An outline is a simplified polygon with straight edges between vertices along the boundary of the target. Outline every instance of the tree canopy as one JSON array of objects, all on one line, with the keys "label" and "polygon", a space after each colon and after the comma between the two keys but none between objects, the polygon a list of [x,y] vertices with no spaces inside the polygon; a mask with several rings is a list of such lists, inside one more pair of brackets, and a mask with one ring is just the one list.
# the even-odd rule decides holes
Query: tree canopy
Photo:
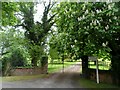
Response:
[{"label": "tree canopy", "polygon": [[[62,41],[59,37],[59,41],[65,42],[64,41],[64,39],[68,42],[63,44],[65,47],[66,45],[70,53],[71,49],[74,56],[74,53],[79,58],[85,55],[89,56],[93,55],[94,56],[98,56],[102,57],[104,56],[101,52],[105,53],[110,59],[111,56],[112,65],[111,69],[115,76],[115,72],[119,72],[118,68],[119,66],[119,61],[117,61],[119,57],[119,48],[120,44],[119,39],[120,21],[119,16],[119,2],[114,3],[106,2],[82,2],[61,2],[54,10],[54,12],[57,12],[58,14],[56,18],[57,20],[56,24],[58,31],[58,36],[62,33],[67,33],[66,35]],[[62,49],[63,46],[61,45],[60,45]],[[59,47],[58,45],[55,47]],[[116,58],[117,60],[114,59]]]}]

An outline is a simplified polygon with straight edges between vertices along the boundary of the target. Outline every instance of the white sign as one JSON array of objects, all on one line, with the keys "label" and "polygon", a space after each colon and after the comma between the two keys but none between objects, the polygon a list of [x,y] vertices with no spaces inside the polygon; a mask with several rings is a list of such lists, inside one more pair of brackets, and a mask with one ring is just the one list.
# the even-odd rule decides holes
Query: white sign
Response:
[{"label": "white sign", "polygon": [[97,83],[99,83],[99,79],[98,66],[98,62],[97,57],[90,56],[88,59],[90,60],[88,61],[96,61],[96,79]]},{"label": "white sign", "polygon": [[97,59],[97,57],[90,56],[88,59],[90,60],[88,61],[96,61]]}]

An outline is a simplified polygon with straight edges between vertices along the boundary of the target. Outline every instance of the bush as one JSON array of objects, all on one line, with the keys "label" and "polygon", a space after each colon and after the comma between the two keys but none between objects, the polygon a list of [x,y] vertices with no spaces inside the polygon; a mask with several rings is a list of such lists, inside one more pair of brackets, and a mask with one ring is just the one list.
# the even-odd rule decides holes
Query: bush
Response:
[{"label": "bush", "polygon": [[42,56],[41,63],[41,65],[42,67],[48,63],[48,57],[46,56]]},{"label": "bush", "polygon": [[25,54],[20,51],[22,50],[16,49],[12,51],[11,54],[7,55],[4,56],[1,61],[2,61],[2,73],[5,77],[6,76],[10,74],[10,70],[16,67],[25,66],[27,63],[26,56],[25,58],[23,54]]},{"label": "bush", "polygon": [[8,76],[10,72],[10,71],[12,68],[11,64],[10,63],[9,57],[5,57],[3,58],[2,59],[2,75],[4,76]]},{"label": "bush", "polygon": [[12,54],[10,58],[11,62],[11,65],[14,67],[25,66],[27,62],[26,63],[26,58],[24,57],[22,52],[19,50],[14,50],[16,51],[12,52]]}]

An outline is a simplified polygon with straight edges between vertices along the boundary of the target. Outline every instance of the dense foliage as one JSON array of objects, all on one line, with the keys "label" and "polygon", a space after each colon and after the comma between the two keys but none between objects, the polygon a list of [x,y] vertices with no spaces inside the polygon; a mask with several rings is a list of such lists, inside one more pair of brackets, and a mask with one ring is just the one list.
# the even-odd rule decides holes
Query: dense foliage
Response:
[{"label": "dense foliage", "polygon": [[[44,5],[44,10],[42,18],[36,22],[34,21],[35,15],[34,17],[35,12],[35,8],[38,3],[30,2],[26,2],[22,3],[22,2],[17,3],[13,2],[2,2],[2,30],[0,31],[1,37],[0,46],[1,50],[0,51],[1,59],[3,63],[3,75],[7,75],[11,68],[18,66],[24,66],[28,65],[36,67],[36,66],[45,64],[44,63],[45,62],[46,64],[47,55],[45,60],[43,57],[44,55],[44,58],[46,54],[45,49],[46,38],[48,31],[50,31],[52,26],[54,23],[53,19],[55,15],[49,16],[48,18],[48,16],[50,13],[50,11],[55,3],[52,3],[50,0],[47,5],[46,3],[47,2],[39,3]],[[40,64],[40,63],[42,63],[44,64]]]},{"label": "dense foliage", "polygon": [[[120,72],[119,69],[120,64],[119,61],[119,51],[120,42],[119,35],[120,28],[119,9],[119,2],[115,3],[104,2],[102,3],[98,2],[94,3],[90,2],[91,3],[85,2],[87,3],[77,2],[61,2],[54,10],[54,12],[58,12],[58,16],[56,17],[57,21],[56,23],[58,31],[58,37],[60,33],[65,33],[66,35],[67,36],[62,39],[60,39],[56,41],[64,42],[64,40],[68,42],[64,44],[71,55],[76,56],[79,58],[84,59],[81,61],[85,61],[87,65],[88,64],[86,59],[88,59],[87,57],[92,55],[93,56],[99,56],[99,58],[103,58],[108,57],[109,60],[111,57],[111,70],[113,74],[113,77],[115,82],[113,83],[117,83],[117,78],[119,79],[120,74],[117,72]],[[60,44],[61,45],[57,45],[58,48],[62,48],[64,47]],[[86,65],[86,70],[88,66]],[[115,76],[117,77],[114,78],[114,75]]]}]

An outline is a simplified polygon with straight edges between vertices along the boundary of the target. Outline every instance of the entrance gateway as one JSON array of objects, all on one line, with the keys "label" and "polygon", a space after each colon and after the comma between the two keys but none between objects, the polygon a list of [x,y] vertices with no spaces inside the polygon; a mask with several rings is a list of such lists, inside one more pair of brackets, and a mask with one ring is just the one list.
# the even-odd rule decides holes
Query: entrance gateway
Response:
[{"label": "entrance gateway", "polygon": [[97,57],[91,56],[89,56],[88,59],[90,61],[96,61],[96,79],[97,83],[99,83],[99,79],[98,66],[98,61]]}]

